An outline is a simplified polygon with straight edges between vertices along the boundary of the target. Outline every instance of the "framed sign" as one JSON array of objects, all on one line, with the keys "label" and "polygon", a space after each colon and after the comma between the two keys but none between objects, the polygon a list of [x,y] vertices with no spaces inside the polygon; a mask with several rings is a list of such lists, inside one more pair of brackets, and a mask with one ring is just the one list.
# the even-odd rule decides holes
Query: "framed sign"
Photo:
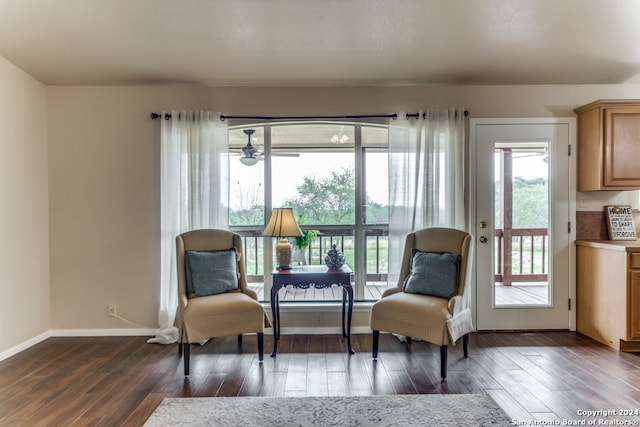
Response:
[{"label": "framed sign", "polygon": [[632,207],[628,205],[621,205],[617,206],[605,206],[605,211],[608,230],[610,240],[636,240],[635,227],[632,214]]}]

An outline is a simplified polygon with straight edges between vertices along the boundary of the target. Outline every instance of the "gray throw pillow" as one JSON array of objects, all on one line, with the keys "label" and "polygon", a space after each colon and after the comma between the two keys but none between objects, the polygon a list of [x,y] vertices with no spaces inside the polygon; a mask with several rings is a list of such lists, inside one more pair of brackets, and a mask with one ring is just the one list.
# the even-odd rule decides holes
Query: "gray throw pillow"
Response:
[{"label": "gray throw pillow", "polygon": [[192,296],[198,297],[218,294],[238,289],[238,277],[236,265],[237,258],[235,249],[220,251],[208,252],[187,251],[187,257],[191,276]]},{"label": "gray throw pillow", "polygon": [[460,260],[460,255],[449,253],[422,252],[412,249],[412,260],[411,273],[405,283],[404,291],[408,293],[422,294],[444,298],[449,298],[457,292],[458,272]]}]

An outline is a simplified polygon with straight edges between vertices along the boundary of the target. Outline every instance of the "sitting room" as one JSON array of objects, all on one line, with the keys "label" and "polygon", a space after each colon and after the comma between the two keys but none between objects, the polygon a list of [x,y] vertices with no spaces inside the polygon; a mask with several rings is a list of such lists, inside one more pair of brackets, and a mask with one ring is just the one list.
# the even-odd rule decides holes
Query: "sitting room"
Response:
[{"label": "sitting room", "polygon": [[[0,318],[7,327],[0,336],[0,425],[426,425],[555,425],[637,425],[640,421],[640,303],[637,235],[640,181],[640,6],[635,0],[478,0],[226,1],[0,0]],[[617,226],[627,227],[618,239],[612,230],[611,213],[628,214]]]}]

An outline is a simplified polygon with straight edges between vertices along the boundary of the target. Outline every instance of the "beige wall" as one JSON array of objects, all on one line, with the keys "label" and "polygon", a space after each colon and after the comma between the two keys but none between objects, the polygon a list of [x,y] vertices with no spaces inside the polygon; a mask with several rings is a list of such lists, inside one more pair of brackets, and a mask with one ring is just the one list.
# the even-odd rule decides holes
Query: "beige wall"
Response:
[{"label": "beige wall", "polygon": [[0,333],[0,353],[44,334],[50,329],[49,244],[49,228],[47,174],[47,152],[45,87],[0,56],[0,322],[3,326]]},{"label": "beige wall", "polygon": [[[469,108],[471,117],[573,117],[573,108],[600,98],[640,98],[640,85],[597,86],[435,86],[413,87],[292,88],[170,87],[47,87],[47,116],[50,159],[51,287],[52,329],[110,329],[132,327],[106,315],[106,304],[116,302],[119,314],[143,326],[155,327],[159,276],[159,152],[158,148],[159,122],[148,119],[150,111],[208,109],[231,115],[316,115],[379,114],[433,107],[460,106]],[[628,199],[628,193],[606,193],[592,202],[600,208],[609,200]],[[366,326],[367,315],[358,314],[355,325]]]}]

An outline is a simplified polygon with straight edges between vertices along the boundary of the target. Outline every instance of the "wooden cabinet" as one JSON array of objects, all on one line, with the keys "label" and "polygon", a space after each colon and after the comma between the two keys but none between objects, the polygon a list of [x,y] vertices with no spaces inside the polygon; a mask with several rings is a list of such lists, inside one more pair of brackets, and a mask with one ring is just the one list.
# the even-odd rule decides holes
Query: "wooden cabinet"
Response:
[{"label": "wooden cabinet", "polygon": [[577,331],[617,350],[632,352],[640,352],[640,241],[617,242],[577,240],[577,301],[576,305],[577,317]]},{"label": "wooden cabinet", "polygon": [[640,189],[640,100],[600,100],[574,110],[578,115],[578,182],[577,187],[578,191],[615,190],[627,190]]}]

